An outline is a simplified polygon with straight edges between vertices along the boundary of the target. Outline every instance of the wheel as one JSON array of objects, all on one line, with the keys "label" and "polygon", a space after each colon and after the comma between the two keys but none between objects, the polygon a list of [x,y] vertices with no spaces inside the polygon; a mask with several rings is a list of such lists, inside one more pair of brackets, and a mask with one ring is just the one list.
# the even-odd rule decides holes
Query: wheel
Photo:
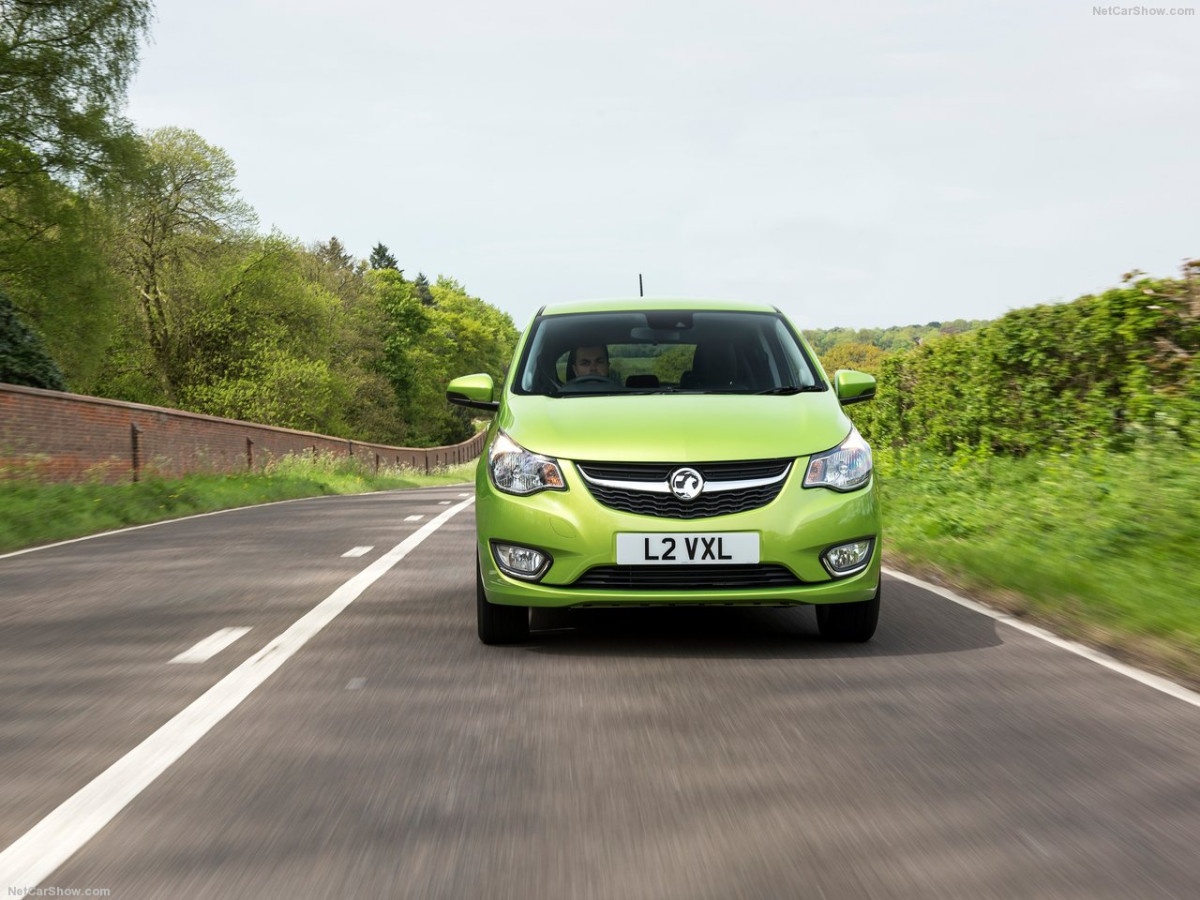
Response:
[{"label": "wheel", "polygon": [[529,638],[529,607],[507,606],[490,603],[486,597],[480,567],[477,559],[476,566],[477,613],[477,627],[479,640],[485,644],[492,645],[522,642]]},{"label": "wheel", "polygon": [[821,637],[827,640],[843,642],[865,642],[871,639],[876,629],[880,607],[881,586],[871,600],[857,602],[836,604],[824,604],[816,606],[817,623]]}]

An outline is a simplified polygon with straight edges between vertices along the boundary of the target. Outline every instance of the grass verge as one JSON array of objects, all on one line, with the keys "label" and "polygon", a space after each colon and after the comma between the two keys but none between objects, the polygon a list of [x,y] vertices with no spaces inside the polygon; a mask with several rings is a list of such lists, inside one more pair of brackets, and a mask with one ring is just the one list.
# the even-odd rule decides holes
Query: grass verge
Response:
[{"label": "grass verge", "polygon": [[0,471],[0,553],[125,527],[206,512],[282,500],[333,494],[345,494],[472,482],[475,462],[444,468],[428,474],[405,468],[380,468],[378,475],[351,460],[329,456],[282,458],[269,464],[264,471],[234,475],[200,474],[172,479],[149,476],[136,483],[106,484],[99,482],[47,484],[14,469]]},{"label": "grass verge", "polygon": [[1178,446],[1158,445],[1120,454],[1096,452],[1019,459],[970,457],[946,458],[922,453],[878,454],[885,523],[885,562],[959,587],[1003,610],[1050,625],[1055,631],[1198,687],[1200,681],[1200,453]]}]

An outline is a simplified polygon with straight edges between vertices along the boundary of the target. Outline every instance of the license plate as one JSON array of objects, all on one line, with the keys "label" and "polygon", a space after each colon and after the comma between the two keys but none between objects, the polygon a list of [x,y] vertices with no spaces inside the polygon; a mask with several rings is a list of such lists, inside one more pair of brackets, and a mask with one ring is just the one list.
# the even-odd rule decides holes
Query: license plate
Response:
[{"label": "license plate", "polygon": [[752,532],[735,533],[617,533],[616,562],[621,565],[678,565],[755,564],[760,560],[759,534]]}]

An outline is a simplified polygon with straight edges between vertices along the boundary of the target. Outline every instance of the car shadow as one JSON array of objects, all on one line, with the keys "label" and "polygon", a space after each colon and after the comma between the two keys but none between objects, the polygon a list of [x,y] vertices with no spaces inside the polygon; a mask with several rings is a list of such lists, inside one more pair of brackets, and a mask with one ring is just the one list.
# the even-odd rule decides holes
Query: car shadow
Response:
[{"label": "car shadow", "polygon": [[729,658],[840,658],[887,657],[953,653],[1001,645],[995,620],[905,583],[887,580],[879,625],[874,637],[867,643],[838,643],[823,640],[818,634],[815,613],[811,607],[774,608],[752,607],[658,607],[627,609],[534,610],[530,640],[519,647],[531,653],[576,656],[639,656]]}]

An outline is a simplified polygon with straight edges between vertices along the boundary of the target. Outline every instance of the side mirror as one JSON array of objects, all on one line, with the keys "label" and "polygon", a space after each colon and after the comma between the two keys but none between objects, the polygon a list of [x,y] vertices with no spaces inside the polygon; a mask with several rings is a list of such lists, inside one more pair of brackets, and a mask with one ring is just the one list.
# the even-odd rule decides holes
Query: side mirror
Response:
[{"label": "side mirror", "polygon": [[451,403],[468,408],[495,411],[500,407],[498,401],[493,400],[494,392],[494,382],[489,374],[481,373],[458,377],[451,381],[447,387],[446,398]]},{"label": "side mirror", "polygon": [[840,402],[844,405],[867,401],[874,398],[876,390],[876,379],[871,375],[853,370],[842,369],[835,372],[834,379],[835,391]]}]

